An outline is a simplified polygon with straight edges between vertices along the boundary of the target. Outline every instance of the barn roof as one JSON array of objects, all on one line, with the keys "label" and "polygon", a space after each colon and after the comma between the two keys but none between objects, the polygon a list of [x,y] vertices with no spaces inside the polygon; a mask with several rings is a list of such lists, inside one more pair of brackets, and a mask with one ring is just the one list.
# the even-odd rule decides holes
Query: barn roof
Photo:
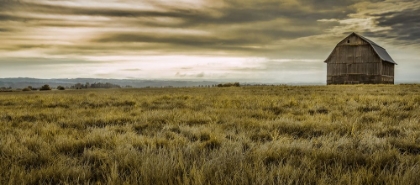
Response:
[{"label": "barn roof", "polygon": [[380,46],[374,42],[362,36],[355,33],[353,33],[370,44],[381,59],[388,62],[395,64],[397,64],[391,57],[384,48]]},{"label": "barn roof", "polygon": [[[348,36],[348,37],[354,34],[355,35],[359,37],[363,40],[367,42],[371,45],[375,52],[380,58],[381,60],[386,61],[393,64],[397,65],[397,64],[391,57],[384,48],[380,46],[374,42],[360,35],[353,32],[353,33]],[[332,53],[331,53],[329,57],[328,57],[326,61],[331,57]]]}]

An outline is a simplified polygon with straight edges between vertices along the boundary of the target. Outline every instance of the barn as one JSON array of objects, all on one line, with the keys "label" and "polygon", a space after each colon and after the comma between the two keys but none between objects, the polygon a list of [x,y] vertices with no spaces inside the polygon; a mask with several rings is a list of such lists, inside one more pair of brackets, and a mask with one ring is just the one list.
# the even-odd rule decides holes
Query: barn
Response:
[{"label": "barn", "polygon": [[397,64],[391,57],[384,48],[370,40],[356,33],[352,33],[340,42],[337,45],[325,61],[327,64],[327,85],[334,84],[394,84],[394,68]]}]

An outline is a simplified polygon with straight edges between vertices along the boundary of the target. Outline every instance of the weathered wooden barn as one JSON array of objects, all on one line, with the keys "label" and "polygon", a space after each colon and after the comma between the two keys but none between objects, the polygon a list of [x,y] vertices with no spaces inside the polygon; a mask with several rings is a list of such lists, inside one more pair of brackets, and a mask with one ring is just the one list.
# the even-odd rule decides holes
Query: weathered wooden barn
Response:
[{"label": "weathered wooden barn", "polygon": [[362,36],[355,33],[352,33],[340,42],[337,45],[330,55],[325,61],[327,64],[327,84],[394,84],[394,68],[397,64],[390,56],[385,49],[372,41]]}]

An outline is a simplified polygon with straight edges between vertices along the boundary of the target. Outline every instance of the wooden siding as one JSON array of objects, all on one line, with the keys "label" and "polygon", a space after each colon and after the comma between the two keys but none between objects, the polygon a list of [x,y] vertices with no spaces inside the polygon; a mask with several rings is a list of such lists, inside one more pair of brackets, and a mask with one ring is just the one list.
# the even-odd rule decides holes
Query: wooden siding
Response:
[{"label": "wooden siding", "polygon": [[382,75],[389,76],[394,76],[394,64],[392,64],[388,62],[382,62]]},{"label": "wooden siding", "polygon": [[[388,83],[393,82],[394,70],[394,64],[382,61],[376,53],[372,46],[367,42],[355,34],[352,34],[339,43],[325,62],[327,63],[327,84],[335,84],[358,83]],[[386,76],[383,79],[382,76]],[[393,79],[391,81],[389,77]]]}]

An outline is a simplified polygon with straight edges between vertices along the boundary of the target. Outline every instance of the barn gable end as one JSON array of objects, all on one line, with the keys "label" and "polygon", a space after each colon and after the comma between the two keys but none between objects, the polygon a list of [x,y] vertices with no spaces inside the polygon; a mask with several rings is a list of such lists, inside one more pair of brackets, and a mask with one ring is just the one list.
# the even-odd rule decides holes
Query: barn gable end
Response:
[{"label": "barn gable end", "polygon": [[386,51],[385,49],[366,38],[355,33],[352,33],[344,39],[340,41],[329,56],[325,61],[327,64],[327,84],[358,84],[362,83],[365,84],[394,83],[394,66],[396,64]]}]

